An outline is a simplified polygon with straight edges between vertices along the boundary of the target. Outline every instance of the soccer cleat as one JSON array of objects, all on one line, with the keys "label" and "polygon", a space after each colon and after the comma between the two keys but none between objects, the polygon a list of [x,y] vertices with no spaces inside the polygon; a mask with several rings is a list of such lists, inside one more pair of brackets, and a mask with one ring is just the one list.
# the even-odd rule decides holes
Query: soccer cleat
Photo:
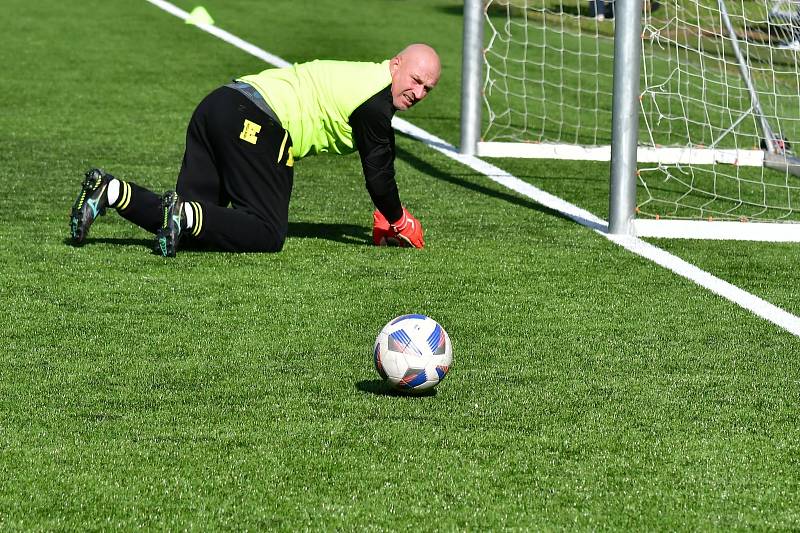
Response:
[{"label": "soccer cleat", "polygon": [[104,215],[109,204],[107,191],[109,183],[114,178],[100,169],[91,169],[86,172],[80,193],[72,208],[70,220],[70,230],[72,243],[76,245],[82,244],[87,236],[91,225],[98,216]]},{"label": "soccer cleat", "polygon": [[162,227],[157,231],[157,250],[163,257],[175,257],[182,230],[186,228],[186,221],[183,212],[183,202],[174,191],[168,191],[163,195],[161,204],[163,215]]}]

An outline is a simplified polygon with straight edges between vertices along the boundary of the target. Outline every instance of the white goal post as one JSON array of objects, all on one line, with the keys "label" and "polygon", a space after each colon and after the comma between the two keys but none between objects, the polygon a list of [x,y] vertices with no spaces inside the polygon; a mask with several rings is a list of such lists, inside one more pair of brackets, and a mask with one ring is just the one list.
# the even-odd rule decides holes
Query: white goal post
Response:
[{"label": "white goal post", "polygon": [[486,157],[529,157],[611,162],[609,201],[609,232],[642,236],[746,239],[800,242],[800,161],[792,154],[792,142],[800,143],[800,4],[797,0],[657,0],[569,0],[465,0],[464,12],[461,152]]}]

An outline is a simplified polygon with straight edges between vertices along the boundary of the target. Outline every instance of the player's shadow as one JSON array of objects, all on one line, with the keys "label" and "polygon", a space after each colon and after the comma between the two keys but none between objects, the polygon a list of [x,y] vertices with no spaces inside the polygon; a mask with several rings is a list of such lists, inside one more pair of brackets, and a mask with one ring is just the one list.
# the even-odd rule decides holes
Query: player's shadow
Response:
[{"label": "player's shadow", "polygon": [[[542,16],[538,10],[533,8],[517,7],[507,2],[489,4],[486,8],[488,11],[488,15],[492,15],[515,18],[523,18],[527,16],[531,17]],[[569,5],[564,2],[558,5],[554,4],[548,7],[548,13],[561,13],[574,16],[588,16],[589,11],[588,2],[585,6],[580,4],[574,5]],[[437,7],[438,11],[451,15],[463,17],[464,9],[462,5],[454,5]],[[652,7],[648,9],[655,11],[659,7]],[[659,5],[655,2],[651,2],[651,5]],[[606,0],[606,4],[609,5],[609,0]]]},{"label": "player's shadow", "polygon": [[[402,148],[396,147],[397,157],[421,173],[425,174],[440,180],[462,187],[466,189],[522,207],[535,210],[573,223],[573,219],[558,211],[547,207],[528,199],[499,191],[469,181],[443,171]],[[583,225],[606,232],[606,227],[589,220],[581,218],[579,222]]]},{"label": "player's shadow", "polygon": [[[371,229],[363,225],[304,222],[290,222],[287,237],[292,238],[309,238],[324,239],[349,244],[365,245],[372,244]],[[140,246],[152,250],[154,243],[154,239],[138,238],[88,237],[79,247],[84,247],[99,244],[108,244],[124,246]],[[182,250],[195,251],[211,251],[196,243],[190,241],[186,242],[181,241]],[[68,245],[72,245],[70,238],[66,238],[62,241]]]},{"label": "player's shadow", "polygon": [[324,239],[349,244],[361,244],[363,245],[372,244],[371,229],[364,225],[305,222],[300,222],[290,221],[289,225],[288,234],[288,238],[309,238]]},{"label": "player's shadow", "polygon": [[417,392],[409,393],[399,391],[393,388],[385,380],[372,379],[374,380],[363,380],[356,383],[356,387],[359,391],[376,395],[383,396],[414,398],[430,397],[434,396],[438,393],[435,388],[425,390]]},{"label": "player's shadow", "polygon": [[[77,247],[85,247],[100,244],[108,244],[124,246],[137,246],[149,249],[153,249],[153,239],[139,238],[124,238],[102,237],[97,238],[91,237],[87,237],[85,241]],[[70,238],[66,238],[62,241],[67,245],[74,246]]]}]

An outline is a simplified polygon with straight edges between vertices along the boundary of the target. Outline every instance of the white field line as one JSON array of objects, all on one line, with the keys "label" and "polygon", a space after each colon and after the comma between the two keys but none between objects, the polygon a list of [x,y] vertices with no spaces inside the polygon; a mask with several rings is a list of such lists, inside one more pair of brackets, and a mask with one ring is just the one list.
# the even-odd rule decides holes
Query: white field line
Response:
[{"label": "white field line", "polygon": [[[292,64],[279,57],[269,53],[258,47],[247,42],[232,34],[213,25],[198,23],[194,26],[196,26],[206,32],[211,34],[260,59],[276,67],[285,67]],[[146,0],[150,3],[185,21],[191,14],[166,1],[162,0]]]},{"label": "white field line", "polygon": [[[397,130],[418,140],[437,151],[483,174],[491,180],[533,200],[546,207],[559,212],[578,223],[593,230],[626,249],[682,276],[771,322],[795,335],[800,337],[800,318],[697,267],[667,252],[636,237],[607,234],[607,222],[589,212],[529,184],[491,164],[474,157],[461,154],[449,143],[406,121],[395,117],[392,124]],[[197,27],[270,64],[279,67],[288,66],[290,63],[213,25],[197,24]],[[189,13],[164,0],[145,0],[184,21],[189,17]]]}]

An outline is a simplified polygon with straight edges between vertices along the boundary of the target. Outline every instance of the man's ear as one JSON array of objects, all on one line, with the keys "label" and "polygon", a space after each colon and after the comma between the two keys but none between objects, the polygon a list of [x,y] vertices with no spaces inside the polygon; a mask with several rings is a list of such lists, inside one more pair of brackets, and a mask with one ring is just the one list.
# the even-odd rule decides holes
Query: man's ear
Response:
[{"label": "man's ear", "polygon": [[399,67],[401,62],[401,58],[398,56],[394,56],[390,61],[390,73],[393,74],[396,72]]}]

